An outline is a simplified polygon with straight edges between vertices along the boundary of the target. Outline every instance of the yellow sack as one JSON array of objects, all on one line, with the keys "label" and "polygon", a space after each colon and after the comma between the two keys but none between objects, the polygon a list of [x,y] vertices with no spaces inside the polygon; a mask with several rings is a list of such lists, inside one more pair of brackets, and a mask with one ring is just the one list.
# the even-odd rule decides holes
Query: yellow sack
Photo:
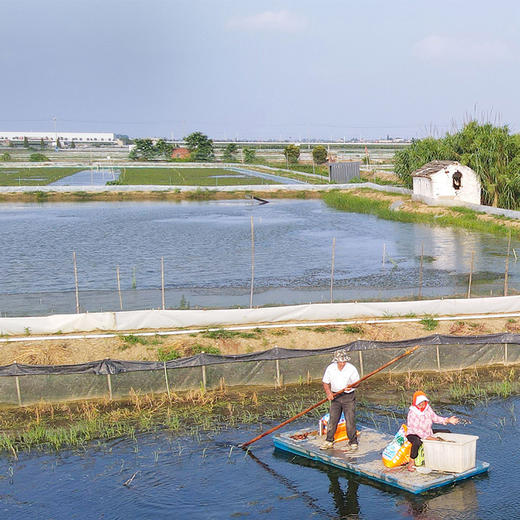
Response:
[{"label": "yellow sack", "polygon": [[382,458],[383,464],[387,467],[392,468],[404,465],[410,461],[411,443],[406,439],[407,431],[407,427],[404,423],[392,440],[383,451]]}]

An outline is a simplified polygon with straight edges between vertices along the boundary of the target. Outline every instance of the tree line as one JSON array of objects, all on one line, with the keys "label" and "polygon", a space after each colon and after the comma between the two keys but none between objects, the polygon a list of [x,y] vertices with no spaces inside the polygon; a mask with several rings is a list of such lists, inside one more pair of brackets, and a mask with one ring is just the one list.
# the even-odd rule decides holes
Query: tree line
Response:
[{"label": "tree line", "polygon": [[495,126],[489,123],[480,124],[476,121],[470,121],[459,131],[452,134],[448,133],[441,139],[428,138],[412,141],[411,147],[395,152],[395,171],[406,186],[411,188],[413,184],[412,173],[426,163],[435,160],[454,160],[470,167],[478,174],[481,183],[483,204],[510,209],[520,209],[520,135],[510,133],[508,126]]},{"label": "tree line", "polygon": [[[144,160],[171,159],[175,147],[172,143],[167,143],[164,139],[160,139],[155,142],[151,138],[134,139],[134,146],[128,157],[133,160]],[[183,138],[189,153],[189,161],[208,162],[215,160],[214,141],[201,132],[194,132]],[[288,163],[292,165],[299,163],[300,151],[300,147],[294,144],[290,144],[284,147],[284,155]],[[237,156],[240,151],[236,143],[228,143],[223,151],[222,160],[226,162],[237,162]],[[328,152],[324,145],[319,145],[314,147],[312,153],[314,162],[318,164],[324,164],[328,159]],[[242,147],[243,162],[248,163],[254,163],[256,160],[256,150],[250,147]]]}]

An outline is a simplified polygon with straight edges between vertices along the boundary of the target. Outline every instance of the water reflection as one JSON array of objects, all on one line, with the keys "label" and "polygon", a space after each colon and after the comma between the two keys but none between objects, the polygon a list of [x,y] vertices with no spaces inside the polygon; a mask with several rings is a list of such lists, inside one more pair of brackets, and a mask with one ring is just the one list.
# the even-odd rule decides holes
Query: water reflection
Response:
[{"label": "water reflection", "polygon": [[356,518],[360,512],[358,497],[359,482],[352,480],[347,480],[347,488],[345,492],[340,485],[338,474],[329,471],[328,476],[330,482],[329,491],[333,499],[337,513],[340,518]]}]

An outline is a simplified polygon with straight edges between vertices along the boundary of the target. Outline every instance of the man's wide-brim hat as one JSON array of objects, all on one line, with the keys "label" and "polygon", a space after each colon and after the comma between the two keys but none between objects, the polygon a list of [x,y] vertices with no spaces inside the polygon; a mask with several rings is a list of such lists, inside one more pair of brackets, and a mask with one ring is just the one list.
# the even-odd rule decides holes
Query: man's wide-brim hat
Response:
[{"label": "man's wide-brim hat", "polygon": [[336,351],[333,358],[333,362],[347,362],[351,359],[344,348]]}]

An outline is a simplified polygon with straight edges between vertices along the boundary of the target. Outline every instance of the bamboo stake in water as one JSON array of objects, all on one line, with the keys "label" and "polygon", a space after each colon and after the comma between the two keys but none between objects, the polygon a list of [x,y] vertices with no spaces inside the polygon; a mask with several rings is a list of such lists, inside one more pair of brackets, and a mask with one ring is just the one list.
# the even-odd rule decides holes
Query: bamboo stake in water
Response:
[{"label": "bamboo stake in water", "polygon": [[[241,448],[244,448],[284,426],[304,415],[310,411],[320,406],[328,401],[327,397],[322,400],[283,422],[252,439],[240,445]],[[406,356],[411,354],[420,347],[419,346],[415,346],[404,353],[394,358],[368,374],[339,392],[334,393],[333,396],[336,397],[348,389],[357,388],[360,383],[387,367]]]},{"label": "bamboo stake in water", "polygon": [[421,298],[422,294],[423,274],[423,265],[424,249],[424,245],[422,242],[421,247],[420,265],[419,278],[419,291],[418,295],[419,299]]},{"label": "bamboo stake in water", "polygon": [[383,250],[382,263],[383,267],[385,265],[386,249],[386,243],[383,244]]},{"label": "bamboo stake in water", "polygon": [[251,277],[250,300],[250,308],[254,307],[253,306],[254,279],[255,257],[255,253],[254,230],[254,223],[253,216],[251,216]]},{"label": "bamboo stake in water", "polygon": [[165,299],[164,280],[164,257],[161,257],[161,284],[162,304],[162,310],[165,310]]},{"label": "bamboo stake in water", "polygon": [[120,306],[120,310],[123,310],[122,299],[120,281],[120,272],[119,265],[116,266],[116,271],[117,283],[118,291]]},{"label": "bamboo stake in water", "polygon": [[332,249],[331,272],[330,293],[330,303],[333,303],[333,292],[334,274],[335,254],[335,246],[336,240],[333,236]]},{"label": "bamboo stake in water", "polygon": [[74,269],[75,287],[76,307],[76,313],[80,313],[79,298],[78,275],[77,273],[76,254],[76,253],[77,252],[73,251],[73,265]]},{"label": "bamboo stake in water", "polygon": [[508,242],[507,252],[505,264],[505,268],[504,287],[504,296],[508,296],[508,282],[509,260],[510,253],[511,239],[511,231],[509,231]]},{"label": "bamboo stake in water", "polygon": [[471,298],[471,291],[472,277],[474,265],[474,251],[472,251],[470,267],[469,279],[468,284],[467,299]]}]

